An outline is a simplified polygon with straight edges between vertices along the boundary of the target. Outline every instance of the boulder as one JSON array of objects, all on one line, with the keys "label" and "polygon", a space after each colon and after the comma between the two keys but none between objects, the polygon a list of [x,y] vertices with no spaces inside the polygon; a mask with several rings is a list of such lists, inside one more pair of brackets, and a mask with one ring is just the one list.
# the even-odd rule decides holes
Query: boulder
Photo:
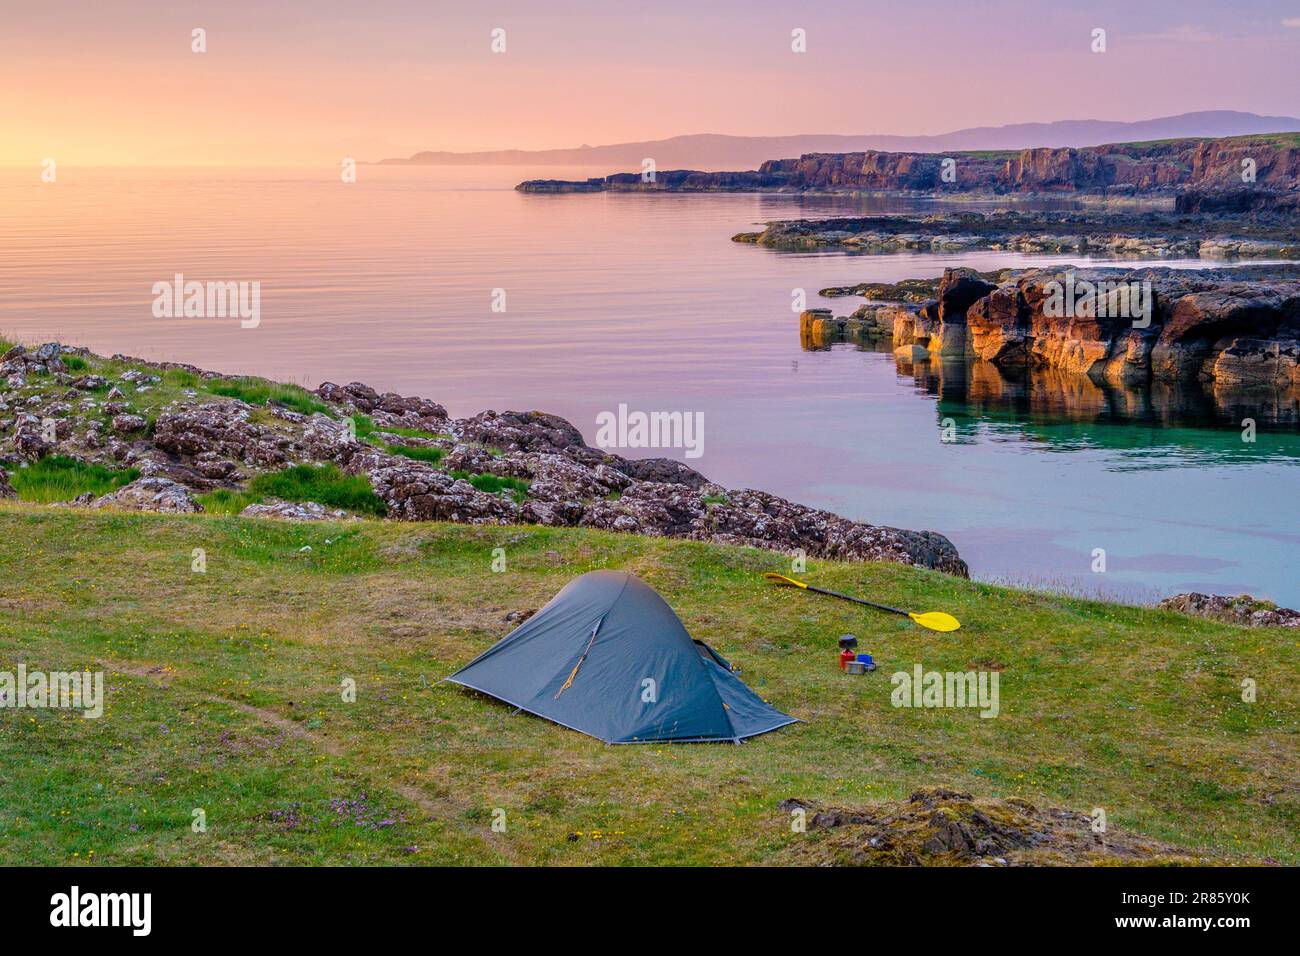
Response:
[{"label": "boulder", "polygon": [[115,431],[122,433],[129,433],[143,430],[146,426],[147,422],[145,418],[141,416],[133,414],[119,414],[112,417],[112,426]]},{"label": "boulder", "polygon": [[966,321],[972,349],[977,357],[1002,367],[1023,368],[1029,364],[1027,308],[1017,285],[1009,285],[998,288],[975,302],[966,311]]},{"label": "boulder", "polygon": [[455,422],[452,426],[452,434],[461,442],[472,442],[506,451],[544,452],[557,453],[573,448],[586,448],[581,432],[575,426],[559,416],[537,411],[524,412],[508,411],[500,413],[489,409],[470,418]]},{"label": "boulder", "polygon": [[994,291],[998,286],[980,277],[972,269],[945,269],[938,290],[938,318],[941,323],[965,325],[967,311],[975,302]]},{"label": "boulder", "polygon": [[929,360],[931,354],[929,350],[922,345],[916,344],[898,346],[894,350],[894,355],[900,360],[910,364]]},{"label": "boulder", "polygon": [[193,497],[187,487],[166,478],[155,476],[146,476],[136,480],[114,492],[89,502],[87,506],[95,509],[108,508],[136,511],[179,513],[197,513],[203,511],[202,507]]},{"label": "boulder", "polygon": [[277,499],[271,499],[266,502],[249,505],[241,511],[241,517],[258,517],[292,521],[345,520],[354,519],[353,515],[342,509],[329,509],[316,502],[290,502]]},{"label": "boulder", "polygon": [[1234,597],[1190,592],[1173,596],[1160,602],[1159,607],[1185,614],[1246,626],[1268,626],[1290,628],[1300,628],[1300,611],[1279,607],[1271,602],[1258,600],[1245,593]]}]

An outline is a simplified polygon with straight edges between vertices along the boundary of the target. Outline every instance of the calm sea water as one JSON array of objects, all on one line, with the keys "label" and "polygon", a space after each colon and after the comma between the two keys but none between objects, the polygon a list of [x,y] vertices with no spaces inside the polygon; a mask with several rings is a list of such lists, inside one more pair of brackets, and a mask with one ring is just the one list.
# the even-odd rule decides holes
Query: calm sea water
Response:
[{"label": "calm sea water", "polygon": [[[1254,594],[1300,603],[1300,532],[1296,504],[1300,440],[1292,408],[1265,408],[1253,400],[1225,409],[1196,394],[1109,392],[1077,380],[1041,375],[1024,384],[1005,382],[990,369],[958,362],[902,371],[888,352],[802,348],[790,296],[796,287],[844,315],[857,301],[822,302],[817,288],[939,274],[947,266],[999,267],[1087,260],[1000,254],[861,256],[780,253],[728,241],[764,219],[899,207],[899,203],[761,196],[522,195],[511,188],[524,177],[586,177],[592,170],[361,167],[357,184],[341,184],[335,171],[60,169],[57,184],[41,184],[37,169],[0,171],[0,333],[301,382],[361,380],[379,389],[426,395],[460,416],[486,408],[539,408],[568,417],[594,443],[596,413],[618,406],[704,412],[704,455],[689,463],[728,487],[757,487],[874,523],[942,531],[956,543],[977,577],[1149,600],[1185,589]],[[151,287],[179,272],[188,279],[261,282],[262,325],[243,330],[235,320],[153,318]],[[1248,414],[1259,421],[1258,441],[1243,444],[1238,422]],[[1105,574],[1090,571],[1096,547],[1108,552]],[[941,426],[951,417],[959,441],[940,442]],[[491,311],[496,289],[505,289],[506,312]]]}]

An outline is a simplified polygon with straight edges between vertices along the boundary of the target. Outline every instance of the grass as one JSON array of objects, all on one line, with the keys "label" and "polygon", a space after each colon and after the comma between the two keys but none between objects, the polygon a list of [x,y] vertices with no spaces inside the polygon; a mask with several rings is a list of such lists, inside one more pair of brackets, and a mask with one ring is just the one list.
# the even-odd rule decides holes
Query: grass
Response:
[{"label": "grass", "polygon": [[255,378],[232,378],[228,379],[214,379],[207,383],[207,388],[212,394],[241,400],[251,405],[276,405],[308,415],[317,412],[333,416],[333,412],[324,402],[302,387]]},{"label": "grass", "polygon": [[64,456],[48,456],[24,468],[18,468],[10,473],[10,481],[19,498],[26,501],[45,503],[67,501],[87,492],[100,496],[114,492],[139,477],[140,473],[136,468],[113,469]]},{"label": "grass", "polygon": [[[759,864],[783,859],[796,839],[778,803],[789,796],[837,806],[903,799],[916,788],[941,786],[1085,812],[1104,807],[1110,824],[1215,857],[1300,863],[1298,638],[1293,631],[1239,628],[1164,612],[999,588],[892,564],[810,563],[806,579],[898,606],[948,610],[964,621],[961,631],[941,635],[841,602],[768,586],[760,572],[785,570],[783,557],[769,552],[576,529],[374,522],[287,524],[223,517],[88,513],[0,503],[0,668],[104,670],[106,715],[97,721],[55,710],[6,711],[0,722],[0,864],[139,864]],[[803,722],[744,744],[612,747],[439,680],[509,632],[508,612],[539,607],[575,575],[597,568],[629,569],[660,591],[691,631],[737,665],[751,688]],[[983,720],[972,710],[895,709],[889,675],[918,663],[935,670],[1000,667],[1001,716]],[[836,637],[852,631],[881,664],[876,673],[852,678],[838,671]],[[1239,683],[1248,676],[1259,683],[1257,703],[1243,703]],[[508,571],[493,573],[494,548],[505,548]],[[207,833],[190,829],[194,808],[205,810]],[[491,830],[495,808],[506,810],[506,833]],[[356,702],[342,700],[343,679],[356,680]],[[206,573],[194,572],[193,549],[206,552]]]},{"label": "grass", "polygon": [[498,476],[490,473],[472,474],[462,470],[454,470],[449,473],[453,478],[467,480],[477,490],[494,494],[507,493],[517,502],[522,502],[526,497],[530,482],[524,479],[507,476]]},{"label": "grass", "polygon": [[340,508],[359,514],[381,516],[386,513],[386,507],[370,486],[369,480],[364,475],[346,475],[334,464],[310,465],[305,464],[290,467],[281,471],[257,475],[248,483],[248,494],[261,497],[275,497],[294,502],[313,501],[329,507]]},{"label": "grass", "polygon": [[445,455],[444,449],[432,447],[401,445],[384,445],[385,449],[390,453],[411,459],[435,464],[439,463]]},{"label": "grass", "polygon": [[264,496],[251,492],[220,488],[197,496],[196,499],[203,508],[205,513],[217,515],[237,515],[250,505],[262,502]]}]

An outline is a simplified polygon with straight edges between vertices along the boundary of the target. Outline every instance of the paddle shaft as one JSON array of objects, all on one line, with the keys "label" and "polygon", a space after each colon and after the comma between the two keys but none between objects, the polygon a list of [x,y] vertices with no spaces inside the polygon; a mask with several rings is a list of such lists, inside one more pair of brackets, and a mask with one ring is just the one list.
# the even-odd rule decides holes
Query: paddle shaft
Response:
[{"label": "paddle shaft", "polygon": [[804,585],[805,589],[884,611],[904,616],[910,616],[909,612],[903,610],[840,593],[810,585]]}]

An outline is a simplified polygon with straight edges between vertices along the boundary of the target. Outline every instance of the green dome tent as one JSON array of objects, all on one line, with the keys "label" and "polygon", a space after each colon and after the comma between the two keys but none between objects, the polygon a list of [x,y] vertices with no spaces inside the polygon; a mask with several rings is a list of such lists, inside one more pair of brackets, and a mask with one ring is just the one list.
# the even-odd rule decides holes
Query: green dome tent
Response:
[{"label": "green dome tent", "polygon": [[447,680],[489,695],[558,724],[611,743],[739,741],[796,721],[766,704],[738,678],[728,663],[704,644],[693,640],[669,605],[648,585],[628,573],[596,570],[571,581],[544,608]]}]

